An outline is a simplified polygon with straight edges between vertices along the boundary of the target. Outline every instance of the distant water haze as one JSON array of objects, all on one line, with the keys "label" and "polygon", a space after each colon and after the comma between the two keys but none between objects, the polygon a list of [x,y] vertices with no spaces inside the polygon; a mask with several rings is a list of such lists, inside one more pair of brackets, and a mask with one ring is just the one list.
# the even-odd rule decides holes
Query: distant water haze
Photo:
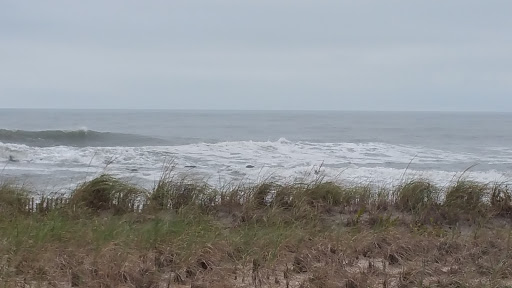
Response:
[{"label": "distant water haze", "polygon": [[158,178],[166,160],[175,159],[177,173],[190,175],[207,181],[216,186],[235,181],[251,182],[264,180],[289,181],[300,179],[310,172],[319,169],[326,178],[338,181],[373,183],[391,185],[403,177],[424,177],[441,185],[447,184],[467,168],[472,167],[466,174],[468,178],[484,182],[498,181],[507,183],[512,176],[512,114],[502,113],[368,112],[256,111],[183,111],[161,110],[0,110],[0,159],[4,166],[0,179],[21,179],[40,189],[63,189],[103,172],[107,172],[150,188]]}]

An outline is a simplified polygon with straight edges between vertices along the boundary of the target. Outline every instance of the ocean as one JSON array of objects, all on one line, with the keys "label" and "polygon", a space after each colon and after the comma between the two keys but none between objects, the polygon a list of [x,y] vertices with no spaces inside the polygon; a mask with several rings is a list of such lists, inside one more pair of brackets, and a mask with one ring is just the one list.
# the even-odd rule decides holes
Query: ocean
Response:
[{"label": "ocean", "polygon": [[424,178],[441,185],[447,185],[460,177],[481,182],[510,182],[512,175],[512,113],[390,112],[278,111],[203,111],[159,110],[46,110],[0,109],[0,181],[16,180],[41,191],[67,191],[79,183],[103,173],[108,173],[146,187],[151,187],[160,176],[165,162],[174,161],[176,175],[206,181],[213,185],[223,185],[240,182],[279,181],[284,182],[305,181],[317,172],[327,180],[388,186],[394,185],[405,178]]}]

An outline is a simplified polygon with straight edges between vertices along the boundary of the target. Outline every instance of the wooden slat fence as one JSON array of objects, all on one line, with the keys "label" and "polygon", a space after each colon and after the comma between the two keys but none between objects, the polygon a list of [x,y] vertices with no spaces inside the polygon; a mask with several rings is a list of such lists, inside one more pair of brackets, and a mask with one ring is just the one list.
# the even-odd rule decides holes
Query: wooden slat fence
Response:
[{"label": "wooden slat fence", "polygon": [[[68,207],[74,210],[74,207],[70,207],[70,199],[67,197],[44,197],[40,198],[30,197],[30,198],[19,199],[18,210],[23,213],[47,213],[56,209]],[[127,209],[132,212],[140,212],[145,209],[146,203],[135,203]]]}]

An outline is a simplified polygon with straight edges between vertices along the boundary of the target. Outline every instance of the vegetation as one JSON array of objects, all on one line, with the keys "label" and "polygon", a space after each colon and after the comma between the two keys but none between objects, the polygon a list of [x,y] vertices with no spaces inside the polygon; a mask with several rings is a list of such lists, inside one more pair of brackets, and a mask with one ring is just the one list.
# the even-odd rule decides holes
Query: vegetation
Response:
[{"label": "vegetation", "polygon": [[111,210],[116,213],[126,213],[134,210],[138,200],[143,199],[143,190],[125,183],[109,175],[104,174],[88,182],[81,185],[71,193],[70,202],[74,209],[95,211],[94,212]]},{"label": "vegetation", "polygon": [[29,195],[28,191],[21,186],[16,185],[12,183],[2,183],[0,186],[0,211],[2,216],[13,216],[19,213],[23,213],[27,212],[27,208],[28,203]]},{"label": "vegetation", "polygon": [[136,187],[108,175],[102,175],[77,187],[66,200],[42,198],[37,209],[32,205],[27,190],[11,183],[0,185],[0,287],[511,287],[512,279],[512,192],[506,184],[485,184],[460,180],[447,187],[441,188],[425,180],[412,180],[389,190],[363,186],[346,186],[331,182],[315,181],[310,184],[263,183],[252,186],[225,187],[219,190],[202,183],[192,183],[176,176],[169,167],[151,191]]}]

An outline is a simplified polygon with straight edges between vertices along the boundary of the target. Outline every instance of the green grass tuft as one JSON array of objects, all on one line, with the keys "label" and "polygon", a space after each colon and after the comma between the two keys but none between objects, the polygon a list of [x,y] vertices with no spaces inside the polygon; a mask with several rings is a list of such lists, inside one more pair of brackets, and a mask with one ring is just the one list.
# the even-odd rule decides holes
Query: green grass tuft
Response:
[{"label": "green grass tuft", "polygon": [[304,191],[306,196],[311,204],[320,205],[324,204],[325,205],[338,206],[342,204],[344,196],[344,192],[342,188],[338,185],[332,182],[326,182],[322,183],[316,184],[314,186]]},{"label": "green grass tuft", "polygon": [[396,203],[398,207],[401,211],[407,212],[418,213],[424,210],[430,206],[436,204],[439,200],[439,189],[434,185],[426,181],[420,180],[413,180],[398,187],[396,191]]},{"label": "green grass tuft", "polygon": [[512,215],[512,192],[508,186],[504,184],[500,183],[496,183],[491,187],[490,204],[492,209],[495,214],[502,216],[508,216]]},{"label": "green grass tuft", "polygon": [[121,214],[134,211],[138,201],[145,195],[143,190],[128,184],[109,175],[104,174],[96,178],[79,186],[77,189],[72,192],[70,199],[70,204],[77,209],[86,209],[95,212],[111,210],[115,213]]},{"label": "green grass tuft", "polygon": [[484,217],[488,211],[488,206],[485,200],[488,190],[485,184],[469,181],[458,181],[455,185],[449,188],[446,192],[445,200],[443,204],[447,218],[452,221],[465,220],[475,220]]},{"label": "green grass tuft", "polygon": [[174,172],[175,168],[175,164],[172,160],[165,163],[165,164],[160,178],[151,192],[147,200],[149,204],[149,209],[158,211],[167,209],[176,210],[191,206],[199,207],[210,206],[212,199],[212,195],[216,194],[207,184],[198,182],[188,182],[185,177],[178,177]]},{"label": "green grass tuft", "polygon": [[9,215],[27,212],[27,207],[29,199],[29,195],[28,191],[21,186],[16,185],[8,183],[0,184],[0,214],[5,215]]}]

